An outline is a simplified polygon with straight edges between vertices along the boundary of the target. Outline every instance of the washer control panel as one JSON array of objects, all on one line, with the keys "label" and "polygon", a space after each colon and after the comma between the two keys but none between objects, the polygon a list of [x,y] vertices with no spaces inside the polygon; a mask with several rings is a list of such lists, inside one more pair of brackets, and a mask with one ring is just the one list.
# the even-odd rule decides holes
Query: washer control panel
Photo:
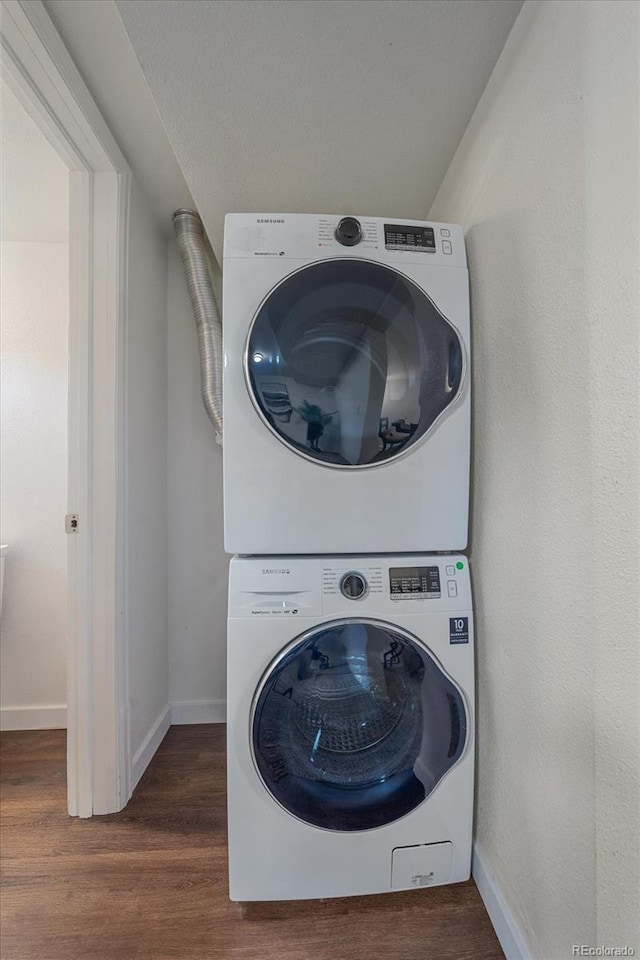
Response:
[{"label": "washer control panel", "polygon": [[311,620],[323,617],[349,618],[368,617],[379,619],[403,615],[420,616],[424,613],[451,612],[451,617],[472,609],[468,560],[464,555],[405,554],[386,557],[363,555],[333,557],[233,557],[230,570],[229,617],[255,620]]},{"label": "washer control panel", "polygon": [[348,599],[355,600],[362,599],[366,594],[368,590],[368,586],[366,578],[361,574],[355,571],[346,573],[341,579],[340,584],[340,588],[342,595]]},{"label": "washer control panel", "polygon": [[389,586],[392,599],[437,599],[441,598],[440,569],[438,565],[433,566],[389,567]]},{"label": "washer control panel", "polygon": [[386,250],[432,253],[436,252],[436,245],[434,228],[430,226],[403,225],[384,223],[384,230],[385,246]]}]

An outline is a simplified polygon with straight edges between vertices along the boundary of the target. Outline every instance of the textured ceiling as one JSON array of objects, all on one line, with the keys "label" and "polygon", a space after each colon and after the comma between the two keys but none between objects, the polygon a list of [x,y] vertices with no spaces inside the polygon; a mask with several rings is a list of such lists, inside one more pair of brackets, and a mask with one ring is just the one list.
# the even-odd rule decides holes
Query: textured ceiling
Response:
[{"label": "textured ceiling", "polygon": [[521,5],[519,0],[218,0],[185,3],[181,0],[117,0],[117,6],[183,174],[219,253],[224,213],[231,211],[344,212],[418,218],[425,215],[494,66]]},{"label": "textured ceiling", "polygon": [[41,242],[66,242],[68,238],[68,169],[4,82],[0,82],[2,142],[2,154],[0,200],[2,241]]},{"label": "textured ceiling", "polygon": [[419,217],[426,213],[494,66],[521,5],[519,0],[212,0],[100,0],[45,0],[45,5],[159,219],[169,234],[173,209],[196,201],[216,249],[220,253],[223,216],[230,211],[350,212]]}]

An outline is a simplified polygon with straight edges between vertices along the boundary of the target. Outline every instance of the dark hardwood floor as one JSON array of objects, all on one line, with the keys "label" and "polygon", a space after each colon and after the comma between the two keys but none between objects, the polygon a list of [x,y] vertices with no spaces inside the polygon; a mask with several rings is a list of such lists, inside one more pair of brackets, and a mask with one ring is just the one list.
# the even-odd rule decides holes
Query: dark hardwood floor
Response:
[{"label": "dark hardwood floor", "polygon": [[256,960],[494,960],[504,957],[473,882],[428,890],[326,901],[241,905],[230,903],[227,897],[224,726],[172,727],[124,812],[87,821],[67,818],[65,790],[65,731],[4,732],[0,738],[2,821],[1,843],[0,956],[3,960]]}]

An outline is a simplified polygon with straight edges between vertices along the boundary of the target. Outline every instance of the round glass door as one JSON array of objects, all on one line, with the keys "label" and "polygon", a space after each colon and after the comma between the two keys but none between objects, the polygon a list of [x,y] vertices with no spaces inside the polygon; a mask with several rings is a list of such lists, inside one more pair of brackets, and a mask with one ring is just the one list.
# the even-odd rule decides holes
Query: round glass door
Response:
[{"label": "round glass door", "polygon": [[462,383],[463,353],[458,334],[418,285],[392,269],[366,260],[328,260],[300,269],[280,283],[264,301],[253,322],[247,345],[247,379],[255,404],[269,426],[284,443],[297,452],[318,462],[343,467],[365,467],[387,462],[417,444],[459,392]]},{"label": "round glass door", "polygon": [[252,722],[252,746],[255,763],[265,786],[279,804],[298,819],[333,831],[356,831],[377,827],[398,819],[417,807],[461,756],[467,738],[467,718],[464,701],[456,687],[416,638],[378,621],[335,621],[302,637],[269,669],[258,691]]}]

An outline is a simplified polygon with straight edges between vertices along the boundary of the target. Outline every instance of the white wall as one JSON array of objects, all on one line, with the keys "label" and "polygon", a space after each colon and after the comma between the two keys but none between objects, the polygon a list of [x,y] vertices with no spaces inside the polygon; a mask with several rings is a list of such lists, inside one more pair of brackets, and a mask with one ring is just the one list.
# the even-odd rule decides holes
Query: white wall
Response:
[{"label": "white wall", "polygon": [[520,16],[430,211],[430,218],[461,222],[466,228],[471,276],[475,366],[472,555],[477,615],[479,741],[476,840],[533,957],[548,960],[571,956],[572,944],[638,947],[638,730],[639,624],[638,429],[639,207],[638,51],[640,7],[624,0],[529,2]]},{"label": "white wall", "polygon": [[169,577],[170,694],[173,722],[210,722],[224,719],[224,704],[226,697],[226,600],[228,559],[223,550],[222,479],[222,450],[214,443],[214,432],[205,412],[200,395],[199,360],[196,330],[181,263],[174,240],[169,242],[168,297],[169,420],[168,471]]},{"label": "white wall", "polygon": [[68,254],[67,243],[1,242],[2,312],[1,316],[2,366],[1,379],[1,538],[9,546],[5,572],[0,649],[0,691],[2,728],[6,729],[66,726],[66,538],[64,526],[67,498]]},{"label": "white wall", "polygon": [[126,360],[128,449],[127,454],[127,545],[127,605],[130,715],[130,751],[134,768],[134,781],[142,772],[151,755],[144,751],[156,732],[166,730],[169,681],[167,579],[167,294],[166,282],[167,253],[165,236],[153,217],[139,185],[133,182],[130,221]]},{"label": "white wall", "polygon": [[13,242],[66,243],[68,239],[68,170],[5,82],[0,79],[0,99],[2,151],[2,162],[0,172],[0,193],[1,199],[0,240]]},{"label": "white wall", "polygon": [[0,724],[3,729],[66,726],[66,542],[64,519],[67,508],[68,258],[68,170],[7,86],[0,82],[2,126],[2,159],[0,185],[2,215],[1,271],[1,328],[2,358],[0,408],[0,486],[1,540],[9,545],[6,563],[0,644]]}]

